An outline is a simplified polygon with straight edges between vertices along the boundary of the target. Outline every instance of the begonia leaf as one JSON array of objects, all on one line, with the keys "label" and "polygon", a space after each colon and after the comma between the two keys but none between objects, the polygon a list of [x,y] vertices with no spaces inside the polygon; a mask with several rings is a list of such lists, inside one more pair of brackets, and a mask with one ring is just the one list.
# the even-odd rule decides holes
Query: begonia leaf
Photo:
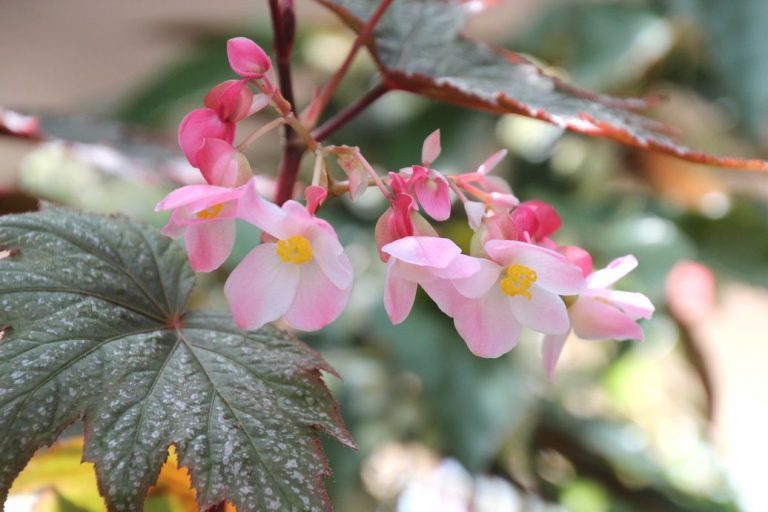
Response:
[{"label": "begonia leaf", "polygon": [[157,478],[171,445],[175,445],[180,465],[188,468],[201,510],[228,500],[241,512],[275,510],[330,510],[323,479],[331,473],[319,444],[318,430],[325,431],[345,444],[354,446],[339,416],[337,406],[322,382],[321,370],[332,371],[319,355],[291,336],[272,327],[250,332],[238,331],[228,313],[185,309],[194,278],[181,247],[152,229],[123,217],[106,217],[47,206],[40,212],[0,217],[0,451],[0,501],[4,500],[14,479],[37,449],[52,443],[69,423],[82,418],[85,428],[84,460],[94,463],[100,490],[110,511],[141,510],[146,493]]},{"label": "begonia leaf", "polygon": [[[517,114],[549,122],[566,129],[592,136],[608,138],[641,149],[657,151],[690,161],[724,167],[768,171],[768,161],[744,158],[720,157],[686,147],[673,138],[674,129],[638,114],[637,110],[653,106],[658,99],[622,99],[591,92],[566,83],[545,73],[532,62],[519,54],[469,39],[461,33],[471,15],[482,2],[459,0],[394,0],[377,25],[368,46],[388,87],[411,92],[434,99],[499,114]],[[336,13],[352,28],[359,30],[380,4],[380,0],[316,0]]]}]

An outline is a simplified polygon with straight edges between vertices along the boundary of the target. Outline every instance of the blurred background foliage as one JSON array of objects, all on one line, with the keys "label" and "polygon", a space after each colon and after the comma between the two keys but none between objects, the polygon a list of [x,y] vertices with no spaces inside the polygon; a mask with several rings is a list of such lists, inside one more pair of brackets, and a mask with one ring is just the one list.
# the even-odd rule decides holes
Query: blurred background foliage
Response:
[{"label": "blurred background foliage", "polygon": [[[644,343],[569,341],[554,383],[548,383],[541,368],[538,336],[527,335],[512,353],[494,361],[473,358],[446,318],[422,295],[411,317],[399,327],[388,323],[381,301],[384,268],[377,259],[372,227],[385,205],[373,191],[354,204],[344,199],[327,204],[320,212],[336,226],[356,267],[357,281],[350,305],[340,320],[320,333],[302,337],[321,352],[345,379],[329,381],[360,449],[357,453],[328,442],[326,446],[336,478],[329,482],[333,499],[340,512],[462,510],[472,500],[475,511],[501,511],[646,512],[766,510],[768,502],[729,471],[716,449],[713,423],[720,393],[701,335],[700,321],[715,308],[707,267],[696,267],[688,280],[669,274],[681,260],[696,260],[714,271],[719,283],[741,282],[768,287],[768,180],[763,176],[712,169],[568,133],[550,125],[513,116],[498,117],[431,102],[403,93],[390,93],[329,141],[357,146],[383,172],[416,162],[423,138],[437,127],[442,131],[444,151],[436,165],[447,173],[473,170],[489,153],[506,146],[512,154],[499,168],[520,199],[539,198],[554,203],[565,220],[558,241],[582,245],[594,255],[597,268],[626,253],[635,253],[642,264],[621,286],[648,294],[658,307]],[[664,94],[670,101],[650,114],[681,128],[685,142],[712,152],[768,156],[768,62],[765,43],[768,5],[764,0],[668,0],[582,1],[554,2],[523,24],[525,31],[497,42],[535,58],[551,72],[584,86],[619,95]],[[241,32],[241,25],[201,34],[183,59],[167,64],[129,97],[115,98],[109,117],[126,125],[81,123],[59,116],[44,117],[44,128],[69,140],[106,142],[144,163],[144,170],[60,144],[41,145],[24,159],[18,184],[22,193],[98,211],[121,210],[159,226],[164,220],[152,212],[153,204],[184,177],[182,166],[153,167],[152,162],[167,158],[176,125],[185,112],[200,105],[208,88],[230,77],[223,51],[225,39]],[[49,489],[43,510],[101,510],[89,472],[72,464],[79,458],[76,428],[72,440],[37,458],[16,484],[16,504],[31,490]],[[295,54],[296,86],[301,101],[307,102],[312,85],[320,84],[342,59],[354,36],[339,23],[316,23],[301,17]],[[198,305],[225,308],[220,286],[233,264],[258,243],[258,231],[242,224],[229,267],[202,278],[193,298]],[[330,108],[339,110],[368,89],[375,71],[368,57],[359,57]],[[187,510],[191,505],[184,485],[165,483],[148,504],[147,510]],[[271,176],[280,159],[275,137],[248,152],[254,169]],[[471,235],[461,214],[438,228],[464,245]],[[263,17],[245,35],[270,48],[271,31]],[[151,143],[136,139],[135,131],[158,134]],[[3,201],[3,209],[15,209],[19,195]],[[766,399],[759,388],[752,400]],[[169,470],[171,480],[185,477]]]}]

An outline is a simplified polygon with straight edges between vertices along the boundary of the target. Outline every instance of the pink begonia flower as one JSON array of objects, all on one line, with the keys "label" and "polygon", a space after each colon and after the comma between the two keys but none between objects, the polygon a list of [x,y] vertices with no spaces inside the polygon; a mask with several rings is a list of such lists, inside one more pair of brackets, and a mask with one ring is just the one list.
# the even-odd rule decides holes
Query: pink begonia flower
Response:
[{"label": "pink begonia flower", "polygon": [[224,291],[236,322],[242,329],[256,329],[283,316],[288,324],[295,328],[307,331],[318,330],[335,320],[346,305],[351,291],[353,276],[351,263],[330,224],[311,215],[304,206],[295,201],[287,201],[281,208],[259,196],[254,181],[245,186],[245,191],[238,205],[238,216],[263,230],[265,242],[253,249],[231,273],[224,286]]},{"label": "pink begonia flower", "polygon": [[450,190],[448,181],[440,172],[430,168],[414,165],[410,170],[411,175],[408,184],[412,189],[421,205],[429,216],[439,221],[447,220],[450,216],[451,208],[451,203]]},{"label": "pink begonia flower", "polygon": [[208,108],[200,108],[192,111],[184,117],[180,124],[178,138],[179,144],[191,165],[198,168],[197,154],[206,139],[210,138],[223,140],[231,144],[234,140],[235,128],[234,123],[223,121],[215,110]]},{"label": "pink begonia flower", "polygon": [[200,184],[182,187],[173,191],[155,207],[155,211],[172,210],[171,217],[161,232],[173,238],[184,236],[187,250],[192,268],[198,272],[210,272],[221,266],[230,254],[235,240],[235,220],[237,209],[237,202],[244,192],[243,188],[228,188],[211,185]]},{"label": "pink begonia flower", "polygon": [[477,258],[481,266],[480,271],[468,278],[452,280],[426,290],[446,313],[452,316],[457,330],[474,354],[481,357],[495,358],[509,351],[516,345],[523,326],[545,334],[560,334],[569,331],[570,324],[566,307],[560,295],[575,295],[584,288],[584,279],[581,270],[555,251],[524,242],[505,240],[490,240],[484,247],[489,259]]},{"label": "pink begonia flower", "polygon": [[242,79],[240,80],[228,80],[214,87],[206,96],[204,100],[204,105],[212,110],[216,111],[221,120],[237,123],[250,115],[254,99],[253,91],[248,86],[248,80]]},{"label": "pink begonia flower", "polygon": [[[638,319],[650,319],[655,308],[648,298],[640,293],[612,290],[612,286],[636,267],[638,263],[634,256],[628,255],[614,260],[604,269],[593,272],[586,280],[586,287],[569,307],[568,311],[574,333],[580,338],[588,340],[603,340],[607,339],[626,340],[631,339],[641,341],[645,338],[642,329],[637,323]],[[552,333],[545,337],[543,345],[543,363],[549,378],[553,376],[556,365],[570,331],[562,333]]]},{"label": "pink begonia flower", "polygon": [[437,236],[436,230],[416,211],[415,201],[409,194],[399,193],[395,197],[390,206],[378,220],[375,227],[375,237],[380,258],[384,262],[388,261],[389,255],[381,249],[391,242],[409,236]]},{"label": "pink begonia flower", "polygon": [[206,138],[196,156],[197,165],[207,183],[224,187],[237,187],[246,183],[252,176],[250,165],[246,157],[238,151],[229,143],[220,139]]},{"label": "pink begonia flower", "polygon": [[466,278],[480,271],[480,265],[477,259],[461,254],[461,250],[453,241],[444,238],[425,236],[408,236],[383,246],[382,251],[388,254],[386,285],[384,297],[384,305],[393,324],[398,324],[405,320],[413,306],[418,284],[427,289],[428,283],[441,279],[451,279]]},{"label": "pink begonia flower", "polygon": [[238,37],[227,40],[227,53],[230,66],[234,72],[243,77],[248,78],[261,78],[271,67],[271,62],[269,57],[263,49],[253,41],[244,37]]}]

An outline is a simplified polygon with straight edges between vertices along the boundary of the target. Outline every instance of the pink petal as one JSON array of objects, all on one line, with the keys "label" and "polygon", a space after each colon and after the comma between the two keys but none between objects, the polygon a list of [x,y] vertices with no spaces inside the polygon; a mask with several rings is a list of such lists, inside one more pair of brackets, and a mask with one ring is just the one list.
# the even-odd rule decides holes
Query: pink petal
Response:
[{"label": "pink petal", "polygon": [[196,156],[199,169],[208,183],[224,187],[237,187],[246,183],[252,176],[248,160],[229,143],[223,140],[206,138]]},{"label": "pink petal", "polygon": [[285,316],[285,320],[294,328],[306,331],[312,331],[320,329],[334,321],[342,312],[348,301],[351,290],[351,286],[340,288],[333,284],[317,264],[310,263],[298,266],[300,273],[298,288],[293,301]]},{"label": "pink petal", "polygon": [[476,172],[480,174],[487,174],[506,156],[508,152],[506,149],[502,149],[493,154],[488,158],[478,167]]},{"label": "pink petal", "polygon": [[643,340],[644,336],[643,331],[635,321],[617,308],[597,299],[589,297],[580,297],[570,308],[574,331],[580,338],[594,340],[614,339],[619,340],[631,339]]},{"label": "pink petal", "polygon": [[307,203],[306,210],[312,215],[314,215],[318,208],[325,200],[328,194],[328,190],[326,188],[318,186],[308,186],[305,190],[305,195]]},{"label": "pink petal", "polygon": [[494,191],[489,194],[491,201],[494,206],[501,208],[512,208],[518,205],[520,202],[518,198],[512,194],[506,193],[496,192]]},{"label": "pink petal", "polygon": [[477,273],[468,278],[453,280],[453,285],[459,293],[468,298],[478,298],[488,293],[491,287],[497,285],[498,280],[503,268],[492,261],[482,258],[475,258],[480,267]]},{"label": "pink petal", "polygon": [[292,264],[286,264],[276,255],[276,244],[264,243],[253,249],[231,273],[224,286],[224,291],[236,322],[241,329],[256,329],[283,316],[290,308],[296,295],[300,276],[299,266]]},{"label": "pink petal", "polygon": [[253,100],[248,113],[248,116],[252,115],[262,110],[267,107],[271,103],[272,99],[272,95],[264,94],[258,94],[253,97]]},{"label": "pink petal", "polygon": [[398,265],[401,263],[394,259],[390,259],[387,265],[387,269],[386,282],[384,296],[384,305],[391,322],[396,325],[405,320],[412,309],[415,299],[417,288],[417,283],[404,278],[398,275]]},{"label": "pink petal", "polygon": [[165,226],[159,231],[163,234],[174,239],[178,239],[180,237],[186,232],[187,226],[179,223],[176,218],[178,215],[177,211],[173,211],[171,214],[169,219]]},{"label": "pink petal", "polygon": [[539,221],[533,210],[524,206],[520,206],[510,213],[508,217],[513,227],[513,231],[511,239],[519,240],[523,240],[526,233],[530,235],[537,232],[539,228]]},{"label": "pink petal", "polygon": [[422,266],[441,268],[446,268],[457,255],[461,254],[461,249],[452,241],[446,238],[434,237],[409,236],[390,243],[382,247],[382,251],[398,259],[411,264]]},{"label": "pink petal", "polygon": [[203,184],[197,185],[190,185],[178,188],[170,193],[156,205],[155,211],[169,210],[184,207],[188,208],[193,211],[198,211],[214,205],[237,199],[243,194],[243,189],[235,189]]},{"label": "pink petal", "polygon": [[291,220],[286,212],[276,205],[262,198],[257,189],[257,182],[253,178],[249,183],[245,185],[245,191],[238,203],[237,216],[242,219],[256,226],[264,232],[278,239],[284,239],[291,236],[290,228]]},{"label": "pink petal", "polygon": [[485,204],[477,201],[465,201],[463,205],[467,216],[469,225],[472,230],[476,230],[481,225],[486,209]]},{"label": "pink petal", "polygon": [[219,117],[217,112],[209,108],[202,108],[191,111],[180,123],[178,136],[179,144],[188,160],[195,167],[197,167],[197,154],[206,138],[220,139],[230,143],[234,140],[235,125],[233,123],[222,121]]},{"label": "pink petal", "polygon": [[338,239],[323,232],[318,231],[317,235],[309,237],[311,245],[313,249],[313,257],[321,269],[330,281],[338,288],[345,289],[351,286],[353,278],[353,271],[351,263]]},{"label": "pink petal", "polygon": [[464,303],[467,299],[457,292],[456,288],[452,285],[451,281],[443,279],[434,279],[427,281],[421,281],[419,284],[433,301],[437,304],[441,311],[447,315],[453,317],[458,306]]},{"label": "pink petal", "polygon": [[556,366],[566,341],[571,330],[563,334],[555,335],[548,335],[544,337],[542,349],[543,366],[550,381],[553,379]]},{"label": "pink petal", "polygon": [[556,294],[550,292],[534,284],[530,289],[531,299],[521,295],[509,297],[512,312],[519,322],[532,330],[546,334],[561,334],[570,330],[570,322],[567,309],[562,299]]},{"label": "pink petal", "polygon": [[578,266],[582,270],[582,274],[586,277],[592,274],[593,270],[593,264],[591,255],[587,251],[580,247],[576,246],[562,246],[554,249],[561,254],[570,262]]},{"label": "pink petal", "polygon": [[605,269],[599,270],[593,273],[587,280],[587,287],[593,289],[608,288],[637,267],[638,261],[634,255],[627,255],[616,259],[607,265]]},{"label": "pink petal", "polygon": [[515,319],[510,310],[508,298],[497,288],[491,288],[488,294],[478,299],[462,299],[453,307],[455,327],[467,344],[471,352],[479,357],[494,358],[501,356],[516,346],[521,330],[521,326]]},{"label": "pink petal", "polygon": [[521,204],[521,207],[526,207],[533,210],[538,220],[538,229],[535,233],[531,233],[534,239],[541,239],[546,237],[557,231],[561,225],[562,221],[559,215],[553,206],[543,201],[535,200],[530,200]]},{"label": "pink petal", "polygon": [[241,76],[249,78],[261,78],[272,65],[268,56],[260,46],[248,38],[242,37],[237,37],[228,40],[227,45],[227,53],[230,66],[234,72]]},{"label": "pink petal", "polygon": [[254,99],[253,91],[247,86],[247,80],[228,80],[214,87],[206,96],[204,102],[205,106],[215,111],[222,120],[236,123],[247,117],[250,113]]},{"label": "pink petal", "polygon": [[485,244],[485,249],[490,258],[502,265],[506,266],[514,263],[526,266],[535,270],[537,274],[536,285],[555,293],[562,295],[571,295],[578,294],[584,287],[584,278],[580,268],[568,262],[563,256],[552,250],[524,242],[504,240],[491,240]]},{"label": "pink petal", "polygon": [[424,166],[429,167],[438,157],[441,151],[440,130],[438,129],[431,133],[424,141],[422,149],[422,157],[421,159]]},{"label": "pink petal", "polygon": [[196,272],[210,272],[220,267],[228,257],[231,252],[235,239],[235,223],[229,219],[224,221],[212,221],[189,226],[185,234],[185,242],[191,266]]},{"label": "pink petal", "polygon": [[651,318],[655,309],[649,298],[643,294],[635,292],[620,291],[614,290],[596,290],[589,295],[602,299],[617,307],[634,320],[642,318],[647,319]]},{"label": "pink petal", "polygon": [[475,275],[481,270],[481,261],[488,261],[473,257],[459,254],[451,262],[446,268],[430,268],[431,273],[437,278],[453,280],[458,279],[465,279]]},{"label": "pink petal", "polygon": [[427,214],[436,220],[441,221],[449,219],[451,211],[451,202],[449,186],[446,179],[442,176],[433,172],[429,179],[416,182],[414,189],[419,202],[423,207]]}]

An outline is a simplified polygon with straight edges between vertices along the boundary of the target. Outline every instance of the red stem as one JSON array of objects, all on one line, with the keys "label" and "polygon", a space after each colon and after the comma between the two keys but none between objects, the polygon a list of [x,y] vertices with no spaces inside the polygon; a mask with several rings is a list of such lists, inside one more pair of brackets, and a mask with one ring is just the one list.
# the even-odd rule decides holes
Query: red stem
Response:
[{"label": "red stem", "polygon": [[[293,91],[291,71],[291,56],[295,33],[295,17],[294,0],[269,0],[270,11],[274,34],[274,48],[277,65],[277,72],[280,91],[283,97],[290,105],[293,112],[295,112],[295,101]],[[283,152],[278,175],[278,183],[275,201],[279,206],[292,197],[293,190],[298,174],[300,164],[304,149],[303,144],[299,140],[294,129],[286,124],[284,127]]]},{"label": "red stem", "polygon": [[390,90],[388,86],[382,83],[372,89],[357,101],[341,111],[333,117],[311,132],[311,136],[320,143],[321,142],[364,110],[379,98]]},{"label": "red stem", "polygon": [[343,63],[336,71],[326,86],[322,90],[318,100],[319,105],[318,109],[319,115],[323,112],[330,101],[336,89],[346,74],[354,58],[359,50],[367,41],[381,18],[392,3],[393,0],[381,0],[379,5],[370,18],[358,33]]}]

